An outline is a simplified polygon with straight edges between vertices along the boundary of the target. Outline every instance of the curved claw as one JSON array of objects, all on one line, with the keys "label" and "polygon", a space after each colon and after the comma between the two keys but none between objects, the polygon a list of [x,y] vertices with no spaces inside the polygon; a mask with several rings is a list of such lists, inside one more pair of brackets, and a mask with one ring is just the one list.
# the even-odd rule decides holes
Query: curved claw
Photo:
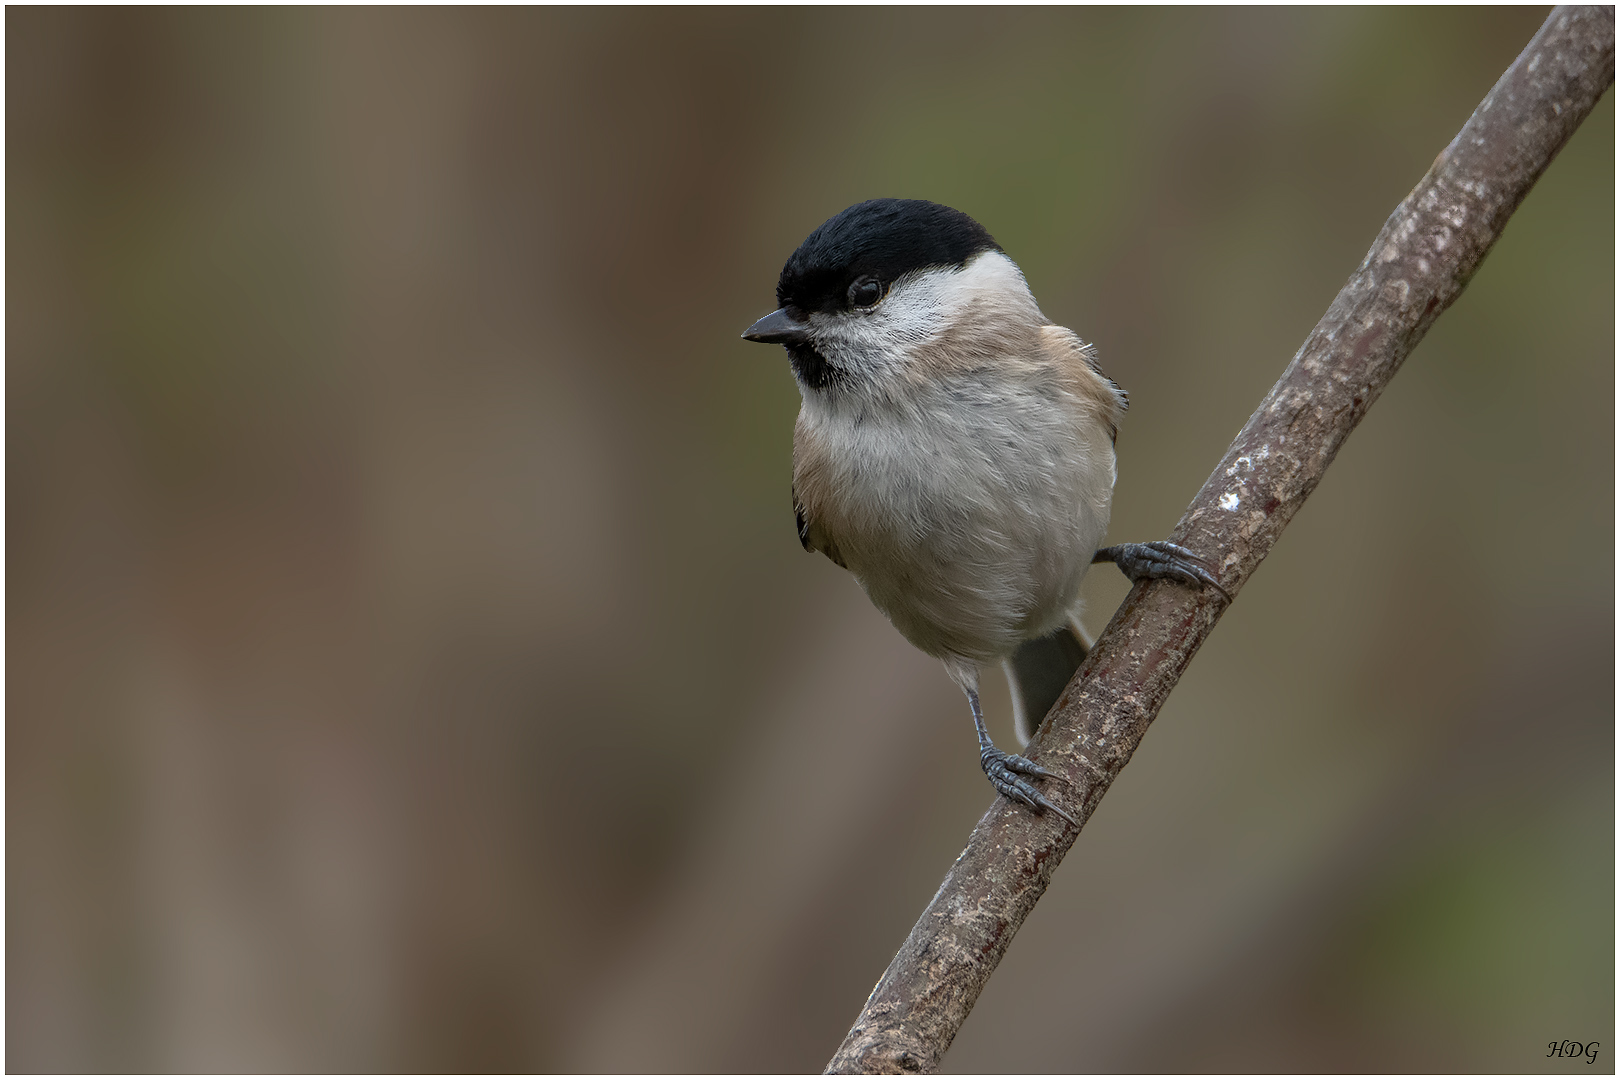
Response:
[{"label": "curved claw", "polygon": [[1094,562],[1113,561],[1132,581],[1155,578],[1169,578],[1193,588],[1211,587],[1230,603],[1232,599],[1213,574],[1192,551],[1168,541],[1117,545],[1099,550],[1094,557]]},{"label": "curved claw", "polygon": [[1018,773],[1044,779],[1054,779],[1066,785],[1070,782],[1067,778],[1046,769],[1018,754],[1006,754],[1003,760],[1003,764],[1012,771]]},{"label": "curved claw", "polygon": [[1194,553],[1185,548],[1166,541],[1161,541],[1156,545],[1160,550],[1172,553],[1172,559],[1167,562],[1170,573],[1190,585],[1201,583],[1213,588],[1229,600],[1231,599],[1222,587],[1217,579],[1202,563]]},{"label": "curved claw", "polygon": [[1080,823],[1018,774],[1068,781],[1018,755],[1007,754],[992,747],[981,753],[981,764],[986,775],[1001,794],[1038,812],[1050,811],[1078,828]]}]

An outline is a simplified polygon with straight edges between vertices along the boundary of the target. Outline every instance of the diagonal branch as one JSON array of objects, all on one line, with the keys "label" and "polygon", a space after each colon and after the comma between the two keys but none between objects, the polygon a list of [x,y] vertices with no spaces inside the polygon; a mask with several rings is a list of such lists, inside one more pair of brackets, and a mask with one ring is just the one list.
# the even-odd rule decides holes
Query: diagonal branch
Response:
[{"label": "diagonal branch", "polygon": [[[1225,591],[1235,596],[1315,487],[1340,447],[1437,317],[1456,299],[1534,183],[1614,80],[1614,7],[1558,7],[1417,186],[1394,211],[1361,264],[1235,440],[1170,536],[1216,565]],[[863,1008],[827,1072],[934,1072],[987,981],[1079,832],[1054,815],[1036,816],[999,798],[985,816]],[[1218,593],[1155,580],[1136,584],[1030,745],[1032,757],[1070,781],[1068,804],[1083,824],[1134,751],[1168,695],[1227,605]]]}]

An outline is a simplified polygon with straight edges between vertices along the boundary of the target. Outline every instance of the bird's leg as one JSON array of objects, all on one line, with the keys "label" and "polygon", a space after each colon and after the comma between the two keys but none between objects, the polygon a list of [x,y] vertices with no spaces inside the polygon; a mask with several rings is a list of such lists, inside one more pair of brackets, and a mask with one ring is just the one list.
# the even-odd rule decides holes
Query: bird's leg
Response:
[{"label": "bird's leg", "polygon": [[986,728],[979,699],[975,690],[969,688],[966,692],[972,710],[980,747],[981,767],[998,792],[1039,812],[1049,810],[1080,828],[1074,818],[1049,800],[1024,777],[1064,779],[1019,755],[1006,753],[993,745]]},{"label": "bird's leg", "polygon": [[1206,585],[1213,588],[1230,602],[1231,597],[1194,553],[1185,548],[1167,541],[1155,541],[1146,543],[1121,544],[1101,549],[1096,552],[1093,562],[1113,562],[1133,581],[1155,578],[1169,578],[1196,589]]}]

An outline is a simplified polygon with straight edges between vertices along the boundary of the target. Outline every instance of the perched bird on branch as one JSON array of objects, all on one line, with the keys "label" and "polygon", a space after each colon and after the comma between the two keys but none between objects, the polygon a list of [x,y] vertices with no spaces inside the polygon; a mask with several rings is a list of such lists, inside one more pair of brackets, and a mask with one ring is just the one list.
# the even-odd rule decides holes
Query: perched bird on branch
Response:
[{"label": "perched bird on branch", "polygon": [[1191,552],[1165,541],[1097,548],[1107,531],[1115,476],[1115,437],[1128,405],[1126,394],[1099,369],[1094,348],[1043,316],[1018,267],[981,225],[958,210],[922,200],[876,199],[850,207],[818,227],[787,260],[777,284],[778,308],[744,332],[746,340],[784,345],[804,402],[795,427],[792,491],[800,542],[852,572],[874,604],[911,643],[941,661],[968,698],[978,736],[982,768],[1001,795],[1074,821],[1033,783],[1054,775],[1024,757],[995,748],[985,726],[977,688],[983,665],[1000,660],[1008,674],[1020,737],[1027,741],[1081,662],[1088,647],[1077,620],[1081,579],[1093,561],[1114,561],[1130,578],[1170,577],[1195,588],[1220,586]]}]

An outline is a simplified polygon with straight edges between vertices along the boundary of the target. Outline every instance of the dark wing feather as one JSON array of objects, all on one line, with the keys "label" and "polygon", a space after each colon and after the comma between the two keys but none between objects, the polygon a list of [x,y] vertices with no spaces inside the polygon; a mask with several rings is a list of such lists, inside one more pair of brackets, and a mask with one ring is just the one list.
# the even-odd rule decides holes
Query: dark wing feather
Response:
[{"label": "dark wing feather", "polygon": [[802,546],[807,552],[819,551],[841,568],[847,569],[836,548],[823,537],[820,546],[812,540],[811,529],[805,506],[798,497],[796,491],[791,488],[798,536]]},{"label": "dark wing feather", "polygon": [[792,495],[798,536],[802,546],[806,552],[813,552],[810,540],[809,528],[807,522],[805,508],[798,498],[796,491],[790,487],[790,491]]}]

